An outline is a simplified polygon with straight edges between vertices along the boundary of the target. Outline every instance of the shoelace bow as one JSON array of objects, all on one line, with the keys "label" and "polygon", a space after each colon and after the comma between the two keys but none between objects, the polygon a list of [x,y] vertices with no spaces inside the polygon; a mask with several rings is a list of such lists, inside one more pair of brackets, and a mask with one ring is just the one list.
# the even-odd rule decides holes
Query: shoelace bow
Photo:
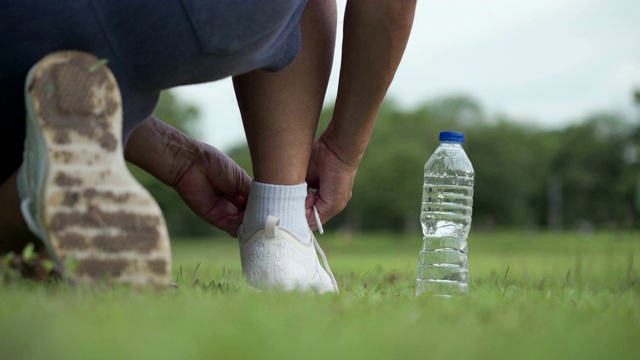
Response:
[{"label": "shoelace bow", "polygon": [[[331,270],[324,252],[321,248],[312,232],[311,237],[314,244],[315,249],[319,252],[323,261],[324,266],[328,273],[332,282],[332,284],[336,292],[339,293],[337,282]],[[318,212],[318,211],[315,205],[313,205],[314,214],[320,235],[324,233]]]}]

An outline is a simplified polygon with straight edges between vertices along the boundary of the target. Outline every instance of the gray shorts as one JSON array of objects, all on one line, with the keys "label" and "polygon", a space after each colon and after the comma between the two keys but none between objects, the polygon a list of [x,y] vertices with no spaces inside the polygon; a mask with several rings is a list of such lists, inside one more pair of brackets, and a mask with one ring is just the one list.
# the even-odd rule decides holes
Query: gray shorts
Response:
[{"label": "gray shorts", "polygon": [[2,114],[0,121],[0,184],[20,166],[25,131],[24,82],[29,68],[47,54],[59,50],[82,50],[106,59],[119,84],[123,98],[124,115],[123,138],[127,138],[132,129],[152,113],[161,90],[181,85],[209,82],[258,69],[277,71],[289,64],[296,56],[300,47],[300,17],[307,0],[38,0],[0,1],[0,107]]}]

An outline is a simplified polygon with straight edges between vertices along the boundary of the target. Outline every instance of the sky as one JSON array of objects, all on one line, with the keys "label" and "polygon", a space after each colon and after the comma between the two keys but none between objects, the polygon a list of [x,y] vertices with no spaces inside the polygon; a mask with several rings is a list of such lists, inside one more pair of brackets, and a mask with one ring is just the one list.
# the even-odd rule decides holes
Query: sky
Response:
[{"label": "sky", "polygon": [[[535,124],[542,127],[561,127],[579,120],[591,111],[608,110],[632,113],[634,109],[631,95],[634,88],[640,89],[640,0],[418,0],[413,29],[402,61],[387,95],[404,108],[411,109],[431,99],[445,95],[466,94],[478,100],[488,114],[505,114],[519,122]],[[178,98],[199,108],[202,129],[198,138],[224,151],[246,142],[231,82],[228,78],[219,82],[175,88]],[[333,103],[337,92],[343,12],[347,0],[338,0],[338,34],[334,65],[325,103]]]}]

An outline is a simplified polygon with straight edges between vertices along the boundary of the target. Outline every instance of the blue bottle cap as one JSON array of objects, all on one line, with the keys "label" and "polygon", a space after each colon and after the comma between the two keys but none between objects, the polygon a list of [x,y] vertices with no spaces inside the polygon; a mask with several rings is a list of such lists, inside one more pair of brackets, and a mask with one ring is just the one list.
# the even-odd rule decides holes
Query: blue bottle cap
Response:
[{"label": "blue bottle cap", "polygon": [[464,137],[464,133],[460,132],[446,131],[441,131],[439,137],[439,141],[453,142],[456,143],[464,143],[465,139]]}]

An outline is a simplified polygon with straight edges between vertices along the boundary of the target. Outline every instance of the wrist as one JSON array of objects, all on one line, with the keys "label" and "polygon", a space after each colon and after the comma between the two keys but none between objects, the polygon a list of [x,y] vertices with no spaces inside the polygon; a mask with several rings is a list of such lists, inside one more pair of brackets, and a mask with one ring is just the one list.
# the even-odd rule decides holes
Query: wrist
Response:
[{"label": "wrist", "polygon": [[174,187],[178,184],[183,175],[200,159],[203,152],[203,147],[201,143],[178,130],[158,120],[155,125],[155,130],[161,138],[164,149],[160,152],[163,156],[164,160],[162,165],[165,172],[165,178],[160,180],[167,185]]},{"label": "wrist", "polygon": [[197,160],[203,152],[201,144],[178,130],[154,117],[150,117],[133,132],[126,147],[125,158],[146,171],[165,184],[174,187],[179,181],[182,176]]},{"label": "wrist", "polygon": [[365,142],[364,147],[361,141],[358,141],[353,138],[346,137],[330,123],[321,136],[321,139],[324,143],[326,147],[340,162],[349,167],[357,168],[362,160],[368,141]]}]

